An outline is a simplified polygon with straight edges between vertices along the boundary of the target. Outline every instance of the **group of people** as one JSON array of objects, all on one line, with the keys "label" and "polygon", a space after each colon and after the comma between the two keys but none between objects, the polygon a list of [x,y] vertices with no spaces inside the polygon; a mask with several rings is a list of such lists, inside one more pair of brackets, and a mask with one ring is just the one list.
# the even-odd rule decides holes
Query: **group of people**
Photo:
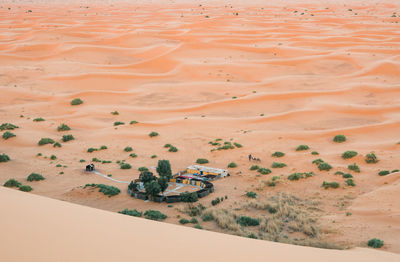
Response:
[{"label": "group of people", "polygon": [[248,155],[249,161],[253,161],[251,160],[259,162],[262,161],[260,159],[255,157],[250,154]]}]

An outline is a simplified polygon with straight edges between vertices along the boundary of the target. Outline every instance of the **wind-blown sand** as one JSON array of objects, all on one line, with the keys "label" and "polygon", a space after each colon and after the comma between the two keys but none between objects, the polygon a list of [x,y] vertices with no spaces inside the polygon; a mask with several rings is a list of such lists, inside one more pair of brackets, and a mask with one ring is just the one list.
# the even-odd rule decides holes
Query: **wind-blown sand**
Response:
[{"label": "wind-blown sand", "polygon": [[8,201],[0,201],[0,209],[7,212],[2,212],[1,235],[1,247],[2,261],[12,262],[29,261],[107,261],[115,259],[121,260],[166,261],[191,261],[218,260],[241,261],[247,260],[256,261],[274,260],[285,261],[339,261],[380,261],[391,262],[398,261],[399,255],[360,248],[349,251],[327,250],[296,246],[244,238],[194,229],[126,216],[24,193],[0,187],[0,197]]},{"label": "wind-blown sand", "polygon": [[[83,171],[84,165],[94,158],[114,161],[110,164],[95,164],[99,171],[121,181],[129,181],[139,176],[138,166],[154,167],[159,159],[170,159],[174,173],[182,170],[200,158],[210,159],[210,166],[224,168],[233,160],[239,167],[230,169],[231,177],[215,182],[215,193],[199,201],[207,207],[215,197],[229,196],[219,207],[232,210],[247,201],[245,191],[254,190],[261,198],[283,192],[319,202],[319,224],[324,227],[322,240],[364,247],[370,238],[385,240],[384,250],[400,254],[400,224],[399,171],[383,177],[378,175],[378,171],[400,169],[400,113],[400,5],[390,1],[340,1],[295,3],[291,1],[271,3],[235,1],[228,4],[220,2],[109,2],[13,2],[0,2],[0,124],[7,122],[19,125],[19,129],[11,130],[17,136],[6,140],[0,139],[0,152],[10,156],[11,161],[0,164],[0,185],[12,177],[32,186],[34,194],[112,211],[119,211],[126,208],[142,210],[157,209],[169,215],[165,222],[178,224],[181,204],[169,208],[164,204],[149,203],[128,197],[125,185]],[[249,170],[248,153],[261,158],[260,166],[270,168],[273,161],[285,162],[288,166],[265,176]],[[81,188],[88,183],[103,183],[119,187],[123,192],[111,198]],[[128,230],[135,230],[137,221],[146,225],[164,225],[82,208],[105,220],[109,217],[127,224]],[[337,171],[349,172],[347,166],[355,162],[361,167],[361,173],[352,172],[356,187],[345,186],[343,177],[333,175]],[[209,152],[213,147],[207,143],[217,138],[240,143],[242,148]],[[63,143],[61,148],[54,148],[50,145],[38,146],[39,138],[50,137],[59,142],[63,134],[73,134],[75,140]],[[294,182],[285,179],[291,172],[315,172],[317,176]],[[256,248],[271,247],[275,244],[218,235],[214,238],[258,244]],[[349,256],[376,253],[368,250],[345,252],[311,250],[316,253]],[[320,171],[310,162],[319,157],[334,166],[330,171]],[[264,187],[257,191],[262,181],[269,181],[274,176],[282,176],[282,181],[274,187]],[[32,172],[41,173],[47,179],[39,182],[27,182],[26,177]],[[381,161],[375,164],[365,164],[364,156],[373,151]],[[340,182],[340,188],[326,190],[321,187],[323,180]],[[345,150],[356,150],[359,155],[346,161],[340,157]],[[131,170],[121,170],[116,160],[125,160],[133,166]],[[348,138],[345,143],[333,143],[332,137],[342,133]],[[210,222],[201,223],[204,229],[225,232]],[[107,144],[108,149],[90,153],[86,149]],[[71,131],[56,132],[61,122],[70,125]],[[174,154],[163,147],[168,142],[180,150]],[[309,151],[296,152],[295,148],[301,144],[310,145]],[[283,158],[275,159],[270,156],[275,151],[286,152]],[[85,102],[81,105],[71,106],[70,101],[79,97]],[[39,200],[44,205],[58,206],[54,200]],[[192,231],[207,238],[212,233]],[[133,146],[133,152],[123,152],[125,146]],[[153,130],[160,136],[151,138],[147,135]],[[3,196],[15,193],[1,188]],[[176,226],[170,225],[164,228],[175,232]],[[114,126],[115,121],[123,121],[126,125]],[[103,227],[94,224],[92,232]],[[31,121],[43,116],[44,122]],[[51,230],[43,229],[43,234],[52,234]],[[313,150],[320,152],[318,156],[310,155]],[[130,153],[137,153],[137,158],[128,157]],[[53,154],[57,156],[56,161],[48,158]],[[140,123],[128,125],[133,119]],[[111,226],[105,230],[119,231]],[[281,251],[288,256],[293,252]],[[92,241],[101,242],[96,236]],[[104,244],[112,242],[104,238]]]}]

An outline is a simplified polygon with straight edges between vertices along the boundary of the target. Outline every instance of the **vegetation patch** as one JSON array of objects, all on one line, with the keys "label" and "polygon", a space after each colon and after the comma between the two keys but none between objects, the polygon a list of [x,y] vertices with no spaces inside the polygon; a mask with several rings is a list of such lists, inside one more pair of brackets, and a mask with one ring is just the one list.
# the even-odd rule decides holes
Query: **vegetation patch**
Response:
[{"label": "vegetation patch", "polygon": [[318,166],[318,169],[321,171],[326,170],[324,171],[329,171],[332,167],[332,166],[325,162],[322,162],[324,163],[320,163]]},{"label": "vegetation patch", "polygon": [[275,152],[270,156],[275,157],[283,157],[285,154],[282,152],[277,151]]},{"label": "vegetation patch", "polygon": [[149,137],[154,137],[160,135],[158,133],[153,131],[154,132],[149,133]]},{"label": "vegetation patch", "polygon": [[333,139],[334,142],[341,143],[346,141],[346,137],[343,135],[336,135]]},{"label": "vegetation patch", "polygon": [[391,173],[389,172],[391,171],[385,170],[383,170],[379,172],[378,175],[381,176],[385,176]]},{"label": "vegetation patch", "polygon": [[17,137],[16,136],[14,133],[7,131],[3,133],[2,138],[6,140],[13,137]]},{"label": "vegetation patch", "polygon": [[24,192],[28,192],[32,191],[32,187],[28,185],[23,185],[19,187],[19,190]]},{"label": "vegetation patch", "polygon": [[355,157],[358,153],[355,151],[347,151],[343,153],[342,156],[343,159],[347,159]]},{"label": "vegetation patch", "polygon": [[131,122],[130,120],[130,125],[136,124],[140,122],[133,120]]},{"label": "vegetation patch", "polygon": [[57,127],[57,131],[60,131],[58,132],[63,131],[68,131],[72,129],[67,125],[63,123],[64,124],[62,124]]},{"label": "vegetation patch", "polygon": [[246,196],[250,198],[257,198],[257,193],[253,192],[254,191],[250,191],[246,193]]},{"label": "vegetation patch", "polygon": [[5,187],[17,187],[19,188],[22,184],[18,181],[12,178],[12,179],[7,180],[3,185]]},{"label": "vegetation patch", "polygon": [[365,162],[369,164],[372,163],[377,163],[379,161],[374,153],[370,153],[366,155],[365,158]]},{"label": "vegetation patch", "polygon": [[137,154],[133,153],[132,152],[129,156],[133,158],[136,158],[137,156]]},{"label": "vegetation patch", "polygon": [[54,144],[55,142],[53,139],[49,138],[41,138],[38,143],[38,145],[41,145],[39,146],[49,144]]},{"label": "vegetation patch", "polygon": [[185,191],[187,192],[180,193],[180,198],[182,202],[194,202],[198,201],[198,196],[196,192],[189,192]]},{"label": "vegetation patch", "polygon": [[302,151],[310,149],[309,148],[309,146],[307,145],[299,145],[296,149],[296,151]]},{"label": "vegetation patch", "polygon": [[139,211],[135,209],[132,210],[126,209],[123,210],[118,212],[118,213],[131,216],[140,217],[142,216],[142,212],[139,212]]},{"label": "vegetation patch", "polygon": [[368,244],[369,247],[377,248],[381,248],[384,244],[384,241],[381,240],[376,238],[372,238],[374,239],[370,239],[367,244]]},{"label": "vegetation patch", "polygon": [[33,121],[35,122],[39,122],[44,121],[46,120],[41,117],[38,118],[34,118]]},{"label": "vegetation patch", "polygon": [[264,175],[269,174],[272,172],[269,168],[260,168],[259,167],[258,172]]},{"label": "vegetation patch", "polygon": [[246,216],[241,216],[237,221],[237,223],[241,225],[242,226],[258,226],[260,223],[259,219],[255,218],[253,218]]},{"label": "vegetation patch", "polygon": [[306,172],[302,173],[293,173],[288,176],[288,180],[292,181],[296,181],[302,179],[302,178],[306,178],[311,177],[315,175],[313,172]]},{"label": "vegetation patch", "polygon": [[27,178],[27,181],[36,181],[45,180],[45,178],[40,174],[35,173],[31,173]]},{"label": "vegetation patch", "polygon": [[177,152],[178,150],[178,148],[174,146],[171,146],[168,151],[171,152]]},{"label": "vegetation patch", "polygon": [[197,164],[205,164],[209,163],[209,160],[204,158],[198,158],[196,161]]},{"label": "vegetation patch", "polygon": [[353,186],[351,187],[356,186],[353,179],[350,178],[345,181],[345,183],[349,186]]},{"label": "vegetation patch", "polygon": [[63,142],[67,142],[76,139],[72,136],[74,135],[68,134],[70,135],[64,135],[62,136],[62,140]]},{"label": "vegetation patch", "polygon": [[250,170],[258,170],[260,167],[257,165],[252,165],[250,168]]},{"label": "vegetation patch", "polygon": [[127,163],[121,163],[120,165],[120,169],[131,169],[131,165]]},{"label": "vegetation patch", "polygon": [[53,145],[53,147],[62,147],[62,146],[59,142],[55,142]]},{"label": "vegetation patch", "polygon": [[112,111],[114,112],[110,112],[110,114],[115,115],[119,115],[119,112],[117,111]]},{"label": "vegetation patch", "polygon": [[87,184],[83,187],[85,188],[88,187],[99,188],[99,192],[101,192],[105,195],[108,195],[110,197],[114,196],[120,193],[120,189],[116,187],[108,185],[102,184]]},{"label": "vegetation patch", "polygon": [[80,98],[76,98],[74,99],[69,103],[72,105],[79,105],[83,103],[83,99],[82,101]]},{"label": "vegetation patch", "polygon": [[114,121],[114,126],[125,125],[125,123],[120,121],[116,121],[115,123]]},{"label": "vegetation patch", "polygon": [[125,153],[126,152],[130,152],[133,151],[132,147],[131,147],[128,146],[124,148]]},{"label": "vegetation patch", "polygon": [[335,182],[329,182],[323,181],[322,186],[323,187],[326,189],[332,188],[336,188],[335,189],[339,187],[339,183]]},{"label": "vegetation patch", "polygon": [[13,130],[17,128],[19,128],[19,127],[13,124],[9,123],[3,123],[0,125],[0,129],[1,131],[8,130]]},{"label": "vegetation patch", "polygon": [[237,164],[234,162],[230,162],[232,163],[229,163],[227,167],[229,168],[233,168],[237,167]]},{"label": "vegetation patch", "polygon": [[167,218],[167,215],[166,215],[159,211],[155,210],[148,210],[144,212],[144,217],[148,219],[153,220],[159,221],[164,220]]},{"label": "vegetation patch", "polygon": [[320,154],[316,151],[312,151],[311,154],[314,155],[318,155]]},{"label": "vegetation patch", "polygon": [[0,162],[6,162],[10,161],[10,157],[7,155],[3,153],[4,154],[0,154]]},{"label": "vegetation patch", "polygon": [[355,163],[351,165],[348,165],[348,169],[358,173],[360,172],[360,168],[358,167],[356,163]]},{"label": "vegetation patch", "polygon": [[284,163],[276,162],[273,162],[271,166],[273,168],[282,168],[288,166]]}]

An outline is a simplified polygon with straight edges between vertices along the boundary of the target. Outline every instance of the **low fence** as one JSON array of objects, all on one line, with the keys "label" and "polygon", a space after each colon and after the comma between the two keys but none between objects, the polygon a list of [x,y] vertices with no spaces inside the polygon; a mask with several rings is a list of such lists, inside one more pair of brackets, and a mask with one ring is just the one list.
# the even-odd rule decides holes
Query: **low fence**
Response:
[{"label": "low fence", "polygon": [[[200,186],[198,187],[202,188],[195,192],[197,194],[198,198],[201,198],[206,196],[213,192],[214,192],[214,187],[212,183],[207,181],[203,181],[194,179],[185,179],[177,178],[175,179],[170,179],[169,182],[181,184],[193,185],[194,186]],[[132,197],[139,199],[146,200],[152,200],[152,201],[160,203],[164,201],[168,203],[172,203],[181,202],[181,199],[180,194],[164,196],[162,195],[153,196],[151,197],[147,196],[145,192],[138,191],[137,189],[133,190],[132,190],[128,188],[128,194]]]}]

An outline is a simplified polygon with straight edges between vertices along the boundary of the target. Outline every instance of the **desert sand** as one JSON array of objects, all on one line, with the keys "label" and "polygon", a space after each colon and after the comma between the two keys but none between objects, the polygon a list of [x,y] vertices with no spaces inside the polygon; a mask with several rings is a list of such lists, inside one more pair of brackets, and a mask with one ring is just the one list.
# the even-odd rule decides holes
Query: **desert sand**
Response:
[{"label": "desert sand", "polygon": [[[128,257],[127,248],[136,245],[134,241],[122,243],[139,228],[159,227],[166,232],[182,232],[182,238],[194,234],[207,240],[230,241],[246,246],[247,253],[278,250],[284,255],[298,257],[288,246],[228,236],[146,221],[33,196],[38,195],[114,212],[127,208],[140,210],[157,209],[168,215],[167,223],[178,224],[185,204],[166,205],[134,199],[128,196],[125,184],[114,182],[97,175],[83,173],[84,166],[94,158],[111,161],[107,164],[95,163],[98,171],[120,181],[131,181],[139,176],[138,166],[155,167],[159,159],[170,159],[174,173],[183,170],[200,158],[207,158],[211,167],[226,168],[231,161],[239,166],[229,169],[231,177],[215,182],[215,193],[198,201],[208,208],[215,197],[228,197],[218,208],[233,210],[250,201],[244,194],[248,191],[256,191],[260,200],[284,192],[319,205],[315,214],[321,228],[320,241],[338,243],[347,247],[367,247],[366,242],[373,237],[384,240],[383,251],[400,253],[400,172],[394,172],[386,176],[378,176],[379,171],[400,169],[400,94],[400,5],[391,1],[306,1],[300,4],[295,1],[256,2],[234,1],[228,2],[159,1],[99,1],[95,2],[61,1],[3,1],[0,5],[0,123],[12,123],[20,127],[12,131],[16,136],[6,140],[0,138],[0,154],[6,153],[12,160],[0,164],[0,185],[12,177],[34,189],[26,195],[1,188],[3,213],[7,214],[7,221],[20,219],[18,212],[37,214],[36,207],[50,214],[33,225],[45,225],[52,221],[66,226],[60,234],[69,234],[75,226],[74,245],[90,243],[89,248],[107,252],[118,252],[101,248],[119,238],[120,251]],[[378,255],[390,259],[391,255],[381,252],[356,248],[351,251],[325,251],[290,246],[305,256],[320,255],[329,261],[331,253],[339,257],[366,256],[364,261]],[[111,198],[82,187],[88,183],[102,183],[118,187],[123,192]],[[211,151],[214,147],[208,143],[218,138],[242,144],[241,148]],[[40,231],[40,238],[27,237],[24,241],[43,241],[56,231],[36,226],[28,231],[31,237]],[[286,180],[291,173],[313,171],[315,176],[297,181]],[[212,222],[199,222],[205,230],[232,233]],[[328,171],[321,171],[311,162],[319,157],[334,167]],[[347,186],[337,171],[352,173],[356,187]],[[49,145],[38,146],[38,140],[49,137],[61,143],[59,149]],[[253,164],[272,169],[272,174],[262,175],[249,169]],[[33,172],[42,174],[46,180],[28,183],[25,178]],[[375,164],[366,164],[363,157],[373,151],[380,161]],[[321,185],[323,181],[339,182],[340,188],[326,190]],[[67,217],[78,221],[86,211],[90,217],[82,226],[76,222],[69,223]],[[358,155],[351,159],[342,159],[341,154],[348,150],[358,151]],[[347,142],[337,144],[331,140],[338,134],[346,135]],[[94,233],[103,230],[111,235],[109,239],[100,240]],[[361,168],[361,173],[349,171],[347,166],[355,162]],[[264,186],[275,176],[280,177],[275,187]],[[57,126],[66,123],[72,130],[57,132]],[[163,146],[168,143],[177,147],[179,152],[170,152]],[[121,170],[118,160],[131,164],[131,169]],[[71,133],[75,139],[64,143],[60,137]],[[260,163],[248,162],[249,153],[261,159]],[[285,162],[285,168],[271,168],[272,162]],[[108,149],[87,153],[88,148],[98,148],[105,144]],[[276,151],[283,151],[285,156],[277,159],[270,156]],[[59,207],[61,213],[69,213],[65,218],[49,210]],[[7,230],[16,238],[24,230],[16,232],[14,226]],[[84,104],[73,106],[69,103],[76,98],[82,99]],[[305,151],[294,150],[302,143],[311,148]],[[9,201],[19,207],[8,213]],[[77,233],[85,229],[84,225],[94,226],[85,234]],[[227,244],[224,248],[230,252],[240,252]],[[159,136],[149,138],[148,133],[158,132]],[[44,254],[31,249],[41,260]],[[128,153],[123,150],[130,145],[134,150]],[[55,250],[63,251],[53,242]],[[40,117],[46,121],[32,121]],[[117,120],[125,124],[115,126]],[[2,237],[2,244],[9,242]],[[153,238],[165,238],[164,234]]]}]

